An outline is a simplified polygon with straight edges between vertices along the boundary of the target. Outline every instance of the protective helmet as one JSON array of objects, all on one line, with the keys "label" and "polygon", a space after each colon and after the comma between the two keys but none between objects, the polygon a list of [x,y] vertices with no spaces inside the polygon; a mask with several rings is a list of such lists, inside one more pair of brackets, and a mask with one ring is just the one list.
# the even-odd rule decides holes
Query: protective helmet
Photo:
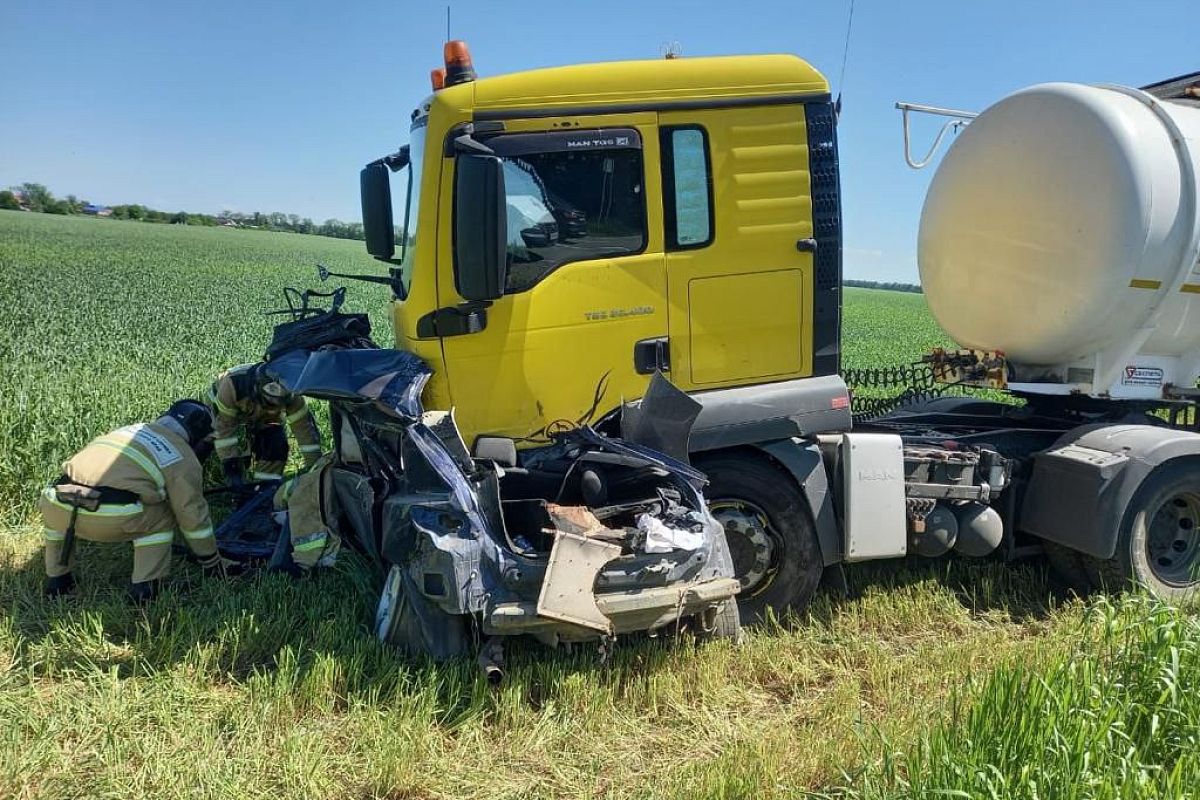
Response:
[{"label": "protective helmet", "polygon": [[163,415],[174,419],[183,427],[187,434],[189,442],[194,448],[213,436],[212,414],[207,405],[195,399],[184,399],[174,402]]},{"label": "protective helmet", "polygon": [[260,396],[268,402],[274,405],[285,405],[291,400],[292,394],[286,385],[269,362],[264,362],[259,364],[256,370],[256,385]]}]

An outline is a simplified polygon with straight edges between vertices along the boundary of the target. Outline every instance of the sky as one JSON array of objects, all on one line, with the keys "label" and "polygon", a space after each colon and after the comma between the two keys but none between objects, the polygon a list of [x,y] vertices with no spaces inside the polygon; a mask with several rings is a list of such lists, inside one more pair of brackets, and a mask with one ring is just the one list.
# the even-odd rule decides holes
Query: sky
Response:
[{"label": "sky", "polygon": [[[280,211],[314,218],[358,219],[358,169],[406,141],[410,110],[429,92],[429,69],[439,66],[446,29],[446,2],[271,2],[211,0],[202,3],[0,0],[0,186],[32,181],[103,204],[140,203],[167,211]],[[660,57],[667,43],[676,43],[684,56],[780,52],[796,53],[824,72],[844,99],[839,129],[844,207],[846,278],[915,281],[915,244],[920,209],[933,169],[915,173],[903,164],[898,99],[976,111],[1027,85],[1056,80],[1141,85],[1199,69],[1195,0],[1120,2],[856,0],[846,71],[841,73],[850,0],[652,2],[647,0],[489,2],[452,0],[451,34],[468,42],[480,76],[569,63]],[[937,125],[930,121],[914,125],[916,150],[930,141]]]}]

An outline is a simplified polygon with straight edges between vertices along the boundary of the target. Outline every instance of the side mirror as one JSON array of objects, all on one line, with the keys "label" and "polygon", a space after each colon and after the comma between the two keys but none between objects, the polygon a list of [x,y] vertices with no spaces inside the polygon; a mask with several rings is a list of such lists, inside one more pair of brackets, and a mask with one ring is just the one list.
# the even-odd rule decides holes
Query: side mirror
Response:
[{"label": "side mirror", "polygon": [[367,250],[369,254],[378,259],[389,261],[395,256],[395,238],[389,167],[381,160],[367,165],[360,172],[362,219]]},{"label": "side mirror", "polygon": [[454,209],[454,268],[455,286],[461,296],[469,301],[490,301],[500,299],[504,293],[507,264],[507,228],[504,180],[502,162],[497,156],[465,154],[457,156]]}]

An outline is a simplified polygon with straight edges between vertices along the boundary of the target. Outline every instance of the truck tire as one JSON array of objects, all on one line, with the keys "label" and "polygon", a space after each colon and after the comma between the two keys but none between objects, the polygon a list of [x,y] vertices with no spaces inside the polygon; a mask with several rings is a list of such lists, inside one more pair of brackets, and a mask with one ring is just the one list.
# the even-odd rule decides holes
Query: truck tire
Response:
[{"label": "truck tire", "polygon": [[1143,588],[1156,597],[1175,604],[1192,604],[1200,595],[1200,459],[1184,459],[1169,462],[1155,469],[1139,486],[1123,516],[1114,557],[1110,559],[1085,558],[1089,578],[1098,587],[1110,590],[1122,590],[1135,585]]},{"label": "truck tire", "polygon": [[742,640],[742,631],[739,611],[736,599],[730,599],[721,603],[713,616],[711,624],[707,631],[701,626],[697,632],[697,639],[703,641],[707,640],[728,639],[734,644],[740,644]]},{"label": "truck tire", "polygon": [[789,612],[801,613],[816,593],[823,569],[819,548],[807,503],[794,479],[762,456],[740,450],[697,457],[696,464],[710,479],[706,494],[710,510],[725,529],[737,577],[742,583],[742,591],[738,596],[741,624],[748,625],[764,621],[770,608],[780,620]]},{"label": "truck tire", "polygon": [[1071,589],[1081,596],[1093,590],[1094,586],[1085,562],[1086,557],[1077,551],[1058,543],[1043,540],[1042,544],[1046,558],[1052,570],[1067,588]]}]

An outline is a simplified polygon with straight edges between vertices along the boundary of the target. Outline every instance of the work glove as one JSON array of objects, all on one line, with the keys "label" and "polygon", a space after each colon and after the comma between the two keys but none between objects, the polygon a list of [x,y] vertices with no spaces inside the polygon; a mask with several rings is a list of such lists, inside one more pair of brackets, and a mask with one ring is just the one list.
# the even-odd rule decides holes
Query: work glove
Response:
[{"label": "work glove", "polygon": [[222,461],[222,468],[227,485],[231,487],[240,487],[244,485],[244,469],[241,457],[235,457],[226,459]]},{"label": "work glove", "polygon": [[204,573],[207,577],[224,578],[237,577],[245,572],[245,564],[225,557],[218,552],[198,560]]}]

